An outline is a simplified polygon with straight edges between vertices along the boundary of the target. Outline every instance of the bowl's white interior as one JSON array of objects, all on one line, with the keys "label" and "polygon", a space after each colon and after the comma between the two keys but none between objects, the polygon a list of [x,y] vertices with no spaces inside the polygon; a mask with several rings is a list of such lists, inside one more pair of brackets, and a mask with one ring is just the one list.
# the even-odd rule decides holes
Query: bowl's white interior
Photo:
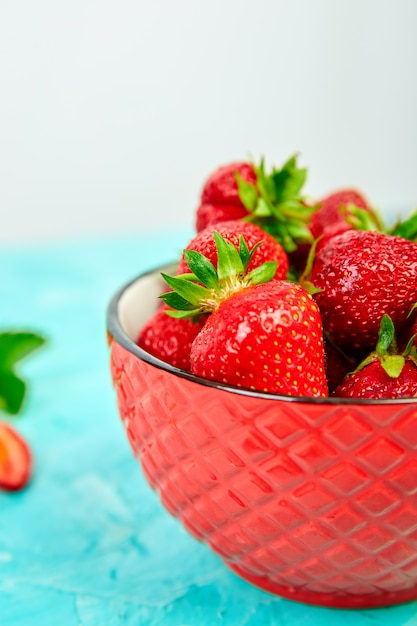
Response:
[{"label": "bowl's white interior", "polygon": [[160,301],[157,296],[167,290],[167,286],[161,277],[159,272],[155,272],[141,277],[131,284],[124,292],[119,300],[118,309],[118,314],[121,326],[131,340],[136,341],[139,332],[146,321],[150,318],[157,308]]}]

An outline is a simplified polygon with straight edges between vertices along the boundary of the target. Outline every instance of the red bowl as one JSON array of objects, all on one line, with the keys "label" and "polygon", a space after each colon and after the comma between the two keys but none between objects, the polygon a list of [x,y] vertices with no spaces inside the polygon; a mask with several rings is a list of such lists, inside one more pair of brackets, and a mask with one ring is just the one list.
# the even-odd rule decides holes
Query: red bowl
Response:
[{"label": "red bowl", "polygon": [[311,604],[332,607],[363,608],[389,605],[417,599],[417,399],[378,400],[310,399],[253,392],[210,382],[165,364],[133,343],[142,325],[157,307],[157,295],[164,290],[157,271],[141,276],[121,289],[110,302],[107,317],[112,373],[120,415],[131,446],[151,487],[157,491],[164,506],[195,538],[208,544],[237,575],[272,594]]}]

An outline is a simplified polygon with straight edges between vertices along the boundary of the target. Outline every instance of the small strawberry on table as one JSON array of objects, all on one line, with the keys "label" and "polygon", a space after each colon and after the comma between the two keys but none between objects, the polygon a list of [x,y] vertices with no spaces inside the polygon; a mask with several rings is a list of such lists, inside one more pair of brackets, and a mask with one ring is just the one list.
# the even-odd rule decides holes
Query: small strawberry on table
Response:
[{"label": "small strawberry on table", "polygon": [[29,481],[32,469],[32,457],[29,446],[19,433],[9,424],[0,420],[0,489],[8,491],[16,491],[22,489]]},{"label": "small strawberry on table", "polygon": [[[16,374],[16,364],[45,343],[45,339],[36,332],[0,332],[0,409],[12,416],[17,415],[22,409],[27,390],[27,384]],[[0,424],[0,489],[11,491],[16,491],[25,487],[31,477],[32,461],[32,456],[28,445],[12,425],[2,420]]]}]

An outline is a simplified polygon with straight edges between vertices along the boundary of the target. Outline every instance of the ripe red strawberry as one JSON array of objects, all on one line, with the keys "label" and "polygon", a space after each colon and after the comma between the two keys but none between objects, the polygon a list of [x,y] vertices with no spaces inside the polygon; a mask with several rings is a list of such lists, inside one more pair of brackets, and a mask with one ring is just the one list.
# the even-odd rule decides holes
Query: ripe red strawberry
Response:
[{"label": "ripe red strawberry", "polygon": [[346,217],[352,214],[349,206],[353,206],[364,209],[368,209],[368,203],[362,195],[357,191],[353,189],[343,189],[328,195],[319,202],[318,208],[311,216],[310,230],[315,239],[321,236],[330,237],[353,228],[348,222]]},{"label": "ripe red strawberry", "polygon": [[241,206],[222,204],[216,204],[206,203],[200,205],[197,210],[196,217],[196,231],[200,232],[210,226],[213,226],[225,221],[236,220],[240,220],[248,217],[248,211],[245,207]]},{"label": "ripe red strawberry", "polygon": [[246,163],[236,163],[221,167],[210,177],[203,188],[201,204],[197,211],[197,231],[203,230],[207,226],[230,220],[241,219],[255,223],[275,238],[288,253],[294,252],[300,244],[312,242],[312,236],[307,224],[314,207],[308,206],[301,194],[307,175],[307,169],[298,167],[297,156],[293,156],[279,169],[273,167],[270,173],[266,174],[263,159],[257,166]]},{"label": "ripe red strawberry", "polygon": [[234,162],[222,166],[216,169],[205,182],[201,194],[201,200],[203,204],[234,205],[238,207],[245,208],[240,198],[239,193],[236,175],[238,174],[243,180],[256,185],[256,174],[253,165],[247,162]]},{"label": "ripe red strawberry", "polygon": [[195,337],[202,328],[206,318],[205,316],[198,320],[194,321],[190,319],[176,319],[167,315],[167,311],[170,308],[163,304],[148,321],[141,330],[136,342],[139,346],[154,356],[178,368],[189,371],[190,367],[189,356],[192,343]]},{"label": "ripe red strawberry", "polygon": [[301,286],[273,278],[277,263],[268,261],[247,273],[254,251],[249,251],[242,236],[239,246],[239,253],[235,246],[215,232],[213,236],[217,247],[217,268],[201,253],[191,250],[185,250],[184,255],[192,274],[188,276],[163,276],[173,291],[163,294],[164,302],[179,310],[170,314],[181,318],[209,313],[208,319],[192,343],[190,355],[191,371],[208,379],[256,390],[294,395],[322,397],[328,395],[324,366],[324,356],[321,318],[317,307],[312,298]]},{"label": "ripe red strawberry", "polygon": [[4,422],[0,422],[0,489],[11,491],[16,491],[21,489],[26,486],[30,478],[32,465],[32,457],[28,445],[24,440],[11,426]]},{"label": "ripe red strawberry", "polygon": [[375,232],[349,230],[328,240],[326,244],[317,250],[310,275],[310,280],[314,287],[322,290],[314,296],[320,309],[325,329],[336,345],[350,349],[370,350],[376,344],[380,321],[384,314],[390,315],[398,331],[401,332],[408,313],[417,298],[417,244],[402,238]]},{"label": "ripe red strawberry", "polygon": [[[215,230],[227,241],[237,247],[239,246],[240,237],[243,236],[248,248],[251,249],[258,246],[253,254],[249,265],[247,269],[249,272],[266,261],[277,261],[276,278],[286,278],[289,267],[288,257],[280,244],[271,236],[254,224],[240,221],[229,221],[209,226],[195,236],[189,243],[186,248],[188,250],[194,250],[202,254],[211,261],[214,266],[217,266],[217,250],[215,240],[213,236]],[[188,266],[183,254],[176,274],[187,273],[189,270]]]},{"label": "ripe red strawberry", "polygon": [[411,339],[402,353],[398,352],[393,322],[388,315],[384,315],[381,321],[379,337],[376,348],[358,367],[353,373],[347,376],[340,386],[335,389],[332,395],[338,397],[365,398],[390,398],[413,397],[417,396],[417,351]]},{"label": "ripe red strawberry", "polygon": [[197,375],[226,384],[259,391],[296,396],[327,397],[328,393],[324,369],[324,357],[321,321],[319,312],[311,297],[300,286],[282,281],[272,281],[236,293],[222,302],[211,315],[193,343],[190,356],[192,372]]},{"label": "ripe red strawberry", "polygon": [[388,375],[379,362],[374,361],[363,370],[349,375],[341,385],[335,389],[331,395],[336,397],[355,398],[389,398],[412,397],[417,396],[417,365],[409,360],[405,363],[400,377],[396,378]]},{"label": "ripe red strawberry", "polygon": [[215,224],[221,221],[244,218],[248,216],[248,210],[244,205],[239,195],[239,191],[237,179],[237,174],[245,181],[254,185],[256,184],[256,174],[252,164],[245,162],[235,162],[221,166],[212,173],[205,183],[201,193],[201,202],[196,214],[196,228],[198,232],[210,225]]}]

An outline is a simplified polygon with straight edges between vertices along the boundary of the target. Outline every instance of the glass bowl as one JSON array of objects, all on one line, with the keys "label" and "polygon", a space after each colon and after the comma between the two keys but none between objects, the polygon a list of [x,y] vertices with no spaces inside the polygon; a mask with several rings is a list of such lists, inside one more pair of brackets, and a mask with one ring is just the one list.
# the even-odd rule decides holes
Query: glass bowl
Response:
[{"label": "glass bowl", "polygon": [[360,608],[392,605],[417,598],[417,399],[378,400],[314,399],[257,393],[210,382],[173,367],[149,355],[134,343],[140,329],[158,306],[157,296],[165,289],[157,269],[122,287],[108,305],[107,320],[112,374],[120,416],[133,451],[151,488],[157,491],[164,507],[197,539],[206,543],[233,571],[248,582],[272,594],[310,604],[332,607]]}]

